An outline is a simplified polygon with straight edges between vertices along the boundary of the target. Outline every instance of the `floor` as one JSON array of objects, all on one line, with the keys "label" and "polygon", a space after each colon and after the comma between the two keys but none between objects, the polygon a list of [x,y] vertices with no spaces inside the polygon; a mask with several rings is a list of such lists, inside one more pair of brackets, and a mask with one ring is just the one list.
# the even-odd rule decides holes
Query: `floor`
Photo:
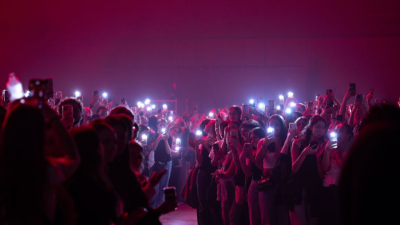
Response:
[{"label": "floor", "polygon": [[197,225],[197,220],[196,211],[197,210],[192,208],[186,204],[182,204],[184,205],[179,205],[177,211],[169,213],[160,217],[160,220],[163,225]]}]

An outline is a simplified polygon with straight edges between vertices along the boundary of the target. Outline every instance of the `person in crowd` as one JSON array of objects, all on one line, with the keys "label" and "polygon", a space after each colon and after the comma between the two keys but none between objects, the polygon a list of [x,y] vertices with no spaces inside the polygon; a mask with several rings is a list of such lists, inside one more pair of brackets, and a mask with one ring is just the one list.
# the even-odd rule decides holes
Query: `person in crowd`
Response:
[{"label": "person in crowd", "polygon": [[6,112],[7,112],[6,108],[2,106],[0,106],[0,131],[1,133],[1,128],[4,122],[6,116]]},{"label": "person in crowd", "polygon": [[336,138],[334,135],[326,145],[322,160],[322,165],[326,175],[324,179],[325,194],[326,196],[324,200],[324,224],[331,224],[333,225],[338,224],[337,216],[338,214],[338,202],[337,200],[338,194],[337,194],[339,178],[343,162],[344,162],[347,156],[349,148],[350,148],[353,141],[353,134],[352,129],[350,125],[341,123],[332,131],[336,134]]},{"label": "person in crowd", "polygon": [[[74,173],[80,162],[80,157],[73,141],[61,123],[58,114],[46,104],[39,107],[26,100],[15,100],[12,106],[8,109],[1,133],[0,140],[0,203],[2,207],[1,220],[8,224],[51,224],[61,220],[67,223],[71,224],[73,206],[65,203],[61,197],[69,197],[64,195],[65,190],[61,184]],[[46,135],[50,132],[55,135]]]},{"label": "person in crowd", "polygon": [[[264,139],[260,140],[258,144],[257,153],[255,159],[255,165],[259,165],[263,169],[262,173],[264,178],[271,177],[274,171],[273,171],[278,161],[281,151],[280,151],[285,142],[287,134],[287,128],[284,119],[281,115],[275,114],[270,117],[268,124],[267,134]],[[258,202],[258,206],[253,206],[260,212],[260,218],[253,218],[255,222],[261,220],[261,224],[279,224],[286,225],[289,221],[288,212],[282,204],[277,204],[278,192],[279,185],[274,185],[273,187],[265,190],[258,190],[258,196],[255,194],[254,200]],[[253,186],[254,193],[257,191]],[[252,205],[257,205],[255,201]],[[260,224],[256,222],[253,224]]]},{"label": "person in crowd", "polygon": [[338,217],[340,225],[377,224],[390,224],[398,218],[397,208],[388,206],[391,201],[395,201],[398,191],[397,185],[394,185],[394,180],[397,174],[398,168],[397,160],[398,152],[395,146],[399,146],[397,138],[400,136],[400,110],[398,106],[389,104],[382,104],[381,108],[377,106],[371,108],[370,112],[364,120],[359,130],[359,135],[355,138],[353,143],[348,152],[346,160],[343,163],[339,180],[339,213]]},{"label": "person in crowd", "polygon": [[[108,116],[105,120],[108,124],[112,126],[116,132],[117,136],[117,146],[116,156],[113,162],[109,164],[109,176],[117,192],[122,198],[124,206],[124,211],[132,214],[139,218],[137,224],[160,224],[159,219],[160,215],[173,211],[177,205],[176,199],[169,199],[161,204],[159,207],[150,207],[148,203],[148,199],[146,195],[143,191],[142,187],[131,167],[129,145],[131,138],[129,138],[132,131],[131,127],[133,127],[132,120],[129,116],[122,114],[118,114],[116,115]],[[166,170],[159,173],[153,173],[152,177],[150,177],[148,182],[154,187],[158,185]],[[130,120],[130,125],[126,122]]]},{"label": "person in crowd", "polygon": [[206,135],[206,137],[197,137],[195,144],[196,157],[199,164],[199,171],[197,175],[197,185],[199,205],[198,212],[199,224],[204,225],[215,224],[212,216],[211,207],[207,199],[207,190],[211,183],[211,173],[215,172],[216,167],[211,165],[211,160],[209,157],[212,145],[216,141],[215,134],[215,120],[207,120],[206,119],[207,123],[203,121],[200,126],[204,125],[204,129],[203,131]]},{"label": "person in crowd", "polygon": [[165,133],[159,133],[156,139],[153,144],[154,154],[154,164],[150,171],[151,175],[154,172],[159,173],[165,170],[167,171],[165,176],[161,178],[160,183],[155,187],[156,193],[150,201],[150,205],[153,207],[157,207],[161,205],[164,201],[164,195],[163,188],[168,186],[168,183],[170,178],[172,166],[171,152],[172,144],[172,138],[170,134],[169,126],[165,124],[165,121],[159,123],[159,130],[161,131],[165,128]]},{"label": "person in crowd", "polygon": [[286,194],[290,196],[285,204],[289,209],[290,221],[292,225],[298,225],[317,224],[320,222],[321,210],[321,201],[323,194],[322,180],[324,176],[324,172],[322,166],[322,160],[323,150],[326,143],[326,135],[327,125],[324,119],[318,115],[314,115],[309,122],[309,123],[303,131],[304,133],[300,139],[296,139],[293,143],[291,151],[293,179],[290,184],[293,187],[290,194],[289,190]]},{"label": "person in crowd", "polygon": [[238,106],[232,106],[229,110],[228,116],[228,120],[231,121],[240,121],[240,118],[242,118],[242,109]]},{"label": "person in crowd", "polygon": [[58,111],[59,115],[62,115],[62,107],[67,104],[72,105],[73,109],[73,126],[79,126],[81,123],[83,118],[82,114],[83,110],[83,106],[81,102],[73,98],[66,98],[61,101],[58,106]]}]

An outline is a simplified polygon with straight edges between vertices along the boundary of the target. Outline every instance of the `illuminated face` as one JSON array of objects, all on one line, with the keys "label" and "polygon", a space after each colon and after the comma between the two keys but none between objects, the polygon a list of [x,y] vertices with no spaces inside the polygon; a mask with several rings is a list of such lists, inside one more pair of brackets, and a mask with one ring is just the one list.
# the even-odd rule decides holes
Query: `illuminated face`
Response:
[{"label": "illuminated face", "polygon": [[301,132],[307,124],[307,121],[300,119],[302,120],[299,120],[296,124],[296,129],[297,133],[301,133]]},{"label": "illuminated face", "polygon": [[319,121],[311,127],[312,135],[318,138],[322,137],[325,134],[326,130],[326,126],[324,122],[320,120],[321,121]]},{"label": "illuminated face", "polygon": [[337,141],[339,146],[345,146],[349,140],[351,136],[351,134],[349,133],[347,133],[347,129],[342,125],[344,124],[340,124],[336,126],[336,130],[335,130],[337,134]]}]

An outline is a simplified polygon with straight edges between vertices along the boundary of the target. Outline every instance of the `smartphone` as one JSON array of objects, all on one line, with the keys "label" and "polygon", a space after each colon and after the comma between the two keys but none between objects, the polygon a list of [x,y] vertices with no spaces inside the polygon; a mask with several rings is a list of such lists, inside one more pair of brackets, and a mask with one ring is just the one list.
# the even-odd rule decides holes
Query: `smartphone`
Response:
[{"label": "smartphone", "polygon": [[332,93],[332,89],[327,89],[326,92],[327,96],[329,93]]},{"label": "smartphone", "polygon": [[289,123],[289,130],[292,132],[296,131],[297,125],[296,123]]},{"label": "smartphone", "polygon": [[10,101],[10,95],[8,91],[9,90],[4,89],[2,93],[2,101],[4,105],[7,105]]},{"label": "smartphone", "polygon": [[83,102],[83,97],[81,96],[75,98],[77,99],[77,100],[81,102]]},{"label": "smartphone", "polygon": [[175,199],[176,197],[176,188],[174,187],[165,187],[163,188],[165,199],[166,200]]},{"label": "smartphone", "polygon": [[62,107],[62,117],[64,118],[68,118],[73,120],[73,106],[68,104],[64,105]]},{"label": "smartphone", "polygon": [[356,84],[354,83],[350,83],[349,86],[350,90],[353,91],[351,90],[356,90]]},{"label": "smartphone", "polygon": [[311,149],[316,149],[318,145],[318,141],[311,141],[309,145],[311,147],[313,148]]},{"label": "smartphone", "polygon": [[197,136],[202,136],[203,134],[204,133],[200,130],[197,130],[195,134]]},{"label": "smartphone", "polygon": [[357,103],[362,104],[363,102],[363,94],[357,94],[355,99],[355,103]]},{"label": "smartphone", "polygon": [[337,133],[335,132],[331,132],[330,135],[330,142],[337,142]]},{"label": "smartphone", "polygon": [[43,81],[44,83],[44,93],[47,99],[48,98],[52,98],[54,94],[53,87],[53,80],[52,78],[48,78]]},{"label": "smartphone", "polygon": [[249,111],[249,105],[245,104],[243,104],[242,110],[243,108],[243,113],[248,113]]},{"label": "smartphone", "polygon": [[43,95],[44,94],[45,86],[44,80],[40,79],[30,79],[29,82],[29,86],[28,84],[29,90],[32,94],[34,96],[44,97],[45,96],[40,96],[40,91]]},{"label": "smartphone", "polygon": [[337,115],[336,118],[337,121],[341,123],[343,122],[343,115]]},{"label": "smartphone", "polygon": [[269,116],[273,114],[274,114],[274,108],[275,108],[274,104],[274,100],[269,100],[268,103],[268,112],[267,112]]}]

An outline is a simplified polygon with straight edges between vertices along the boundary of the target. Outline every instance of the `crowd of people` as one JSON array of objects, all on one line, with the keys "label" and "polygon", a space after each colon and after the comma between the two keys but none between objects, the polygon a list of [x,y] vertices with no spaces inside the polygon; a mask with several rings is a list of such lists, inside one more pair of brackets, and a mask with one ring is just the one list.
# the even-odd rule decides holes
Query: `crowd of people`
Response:
[{"label": "crowd of people", "polygon": [[[62,98],[59,93],[47,95],[44,84],[40,82],[30,88],[30,95],[10,101],[4,95],[0,112],[1,129],[0,134],[0,224],[160,224],[159,216],[176,210],[180,202],[197,209],[198,225],[222,224],[227,225],[289,225],[362,224],[394,219],[394,208],[392,216],[382,217],[382,209],[372,206],[377,202],[382,205],[395,191],[391,183],[397,154],[391,151],[399,134],[400,111],[398,106],[379,101],[373,102],[373,90],[364,98],[359,96],[353,86],[349,88],[340,102],[331,88],[311,101],[300,103],[291,94],[277,106],[271,100],[267,105],[257,101],[213,110],[207,115],[198,113],[197,106],[179,116],[176,112],[163,108],[129,107],[124,99],[117,105],[112,105],[107,97],[94,93],[91,103],[85,107],[80,96]],[[386,185],[388,191],[378,196],[370,194],[383,189],[379,185]],[[167,194],[174,189],[176,194]],[[354,96],[354,103],[348,103]]]}]

